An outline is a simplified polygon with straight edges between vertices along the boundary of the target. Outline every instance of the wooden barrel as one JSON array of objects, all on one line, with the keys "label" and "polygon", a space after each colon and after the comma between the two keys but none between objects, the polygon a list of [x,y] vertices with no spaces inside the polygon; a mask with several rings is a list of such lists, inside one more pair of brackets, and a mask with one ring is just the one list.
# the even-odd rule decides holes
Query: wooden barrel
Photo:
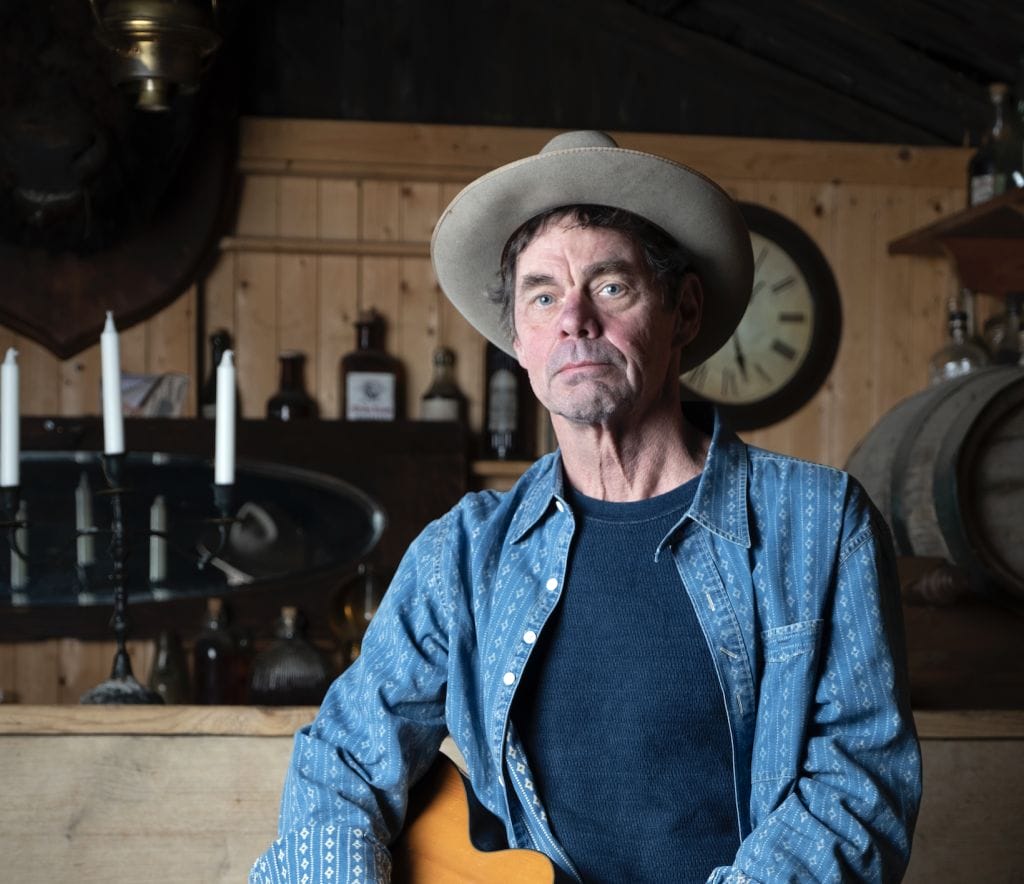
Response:
[{"label": "wooden barrel", "polygon": [[892,529],[898,554],[947,558],[965,571],[973,590],[996,596],[1007,594],[1024,601],[1024,369],[1017,367],[993,367],[945,382],[902,401],[889,411],[855,448],[845,468],[862,483]]}]

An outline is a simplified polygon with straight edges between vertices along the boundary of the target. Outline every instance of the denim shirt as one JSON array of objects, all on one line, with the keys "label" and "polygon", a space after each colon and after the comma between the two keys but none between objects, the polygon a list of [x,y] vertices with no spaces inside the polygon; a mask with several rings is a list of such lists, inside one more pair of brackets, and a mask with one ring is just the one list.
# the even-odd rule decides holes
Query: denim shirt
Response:
[{"label": "denim shirt", "polygon": [[[731,865],[709,871],[708,884],[749,882],[898,881],[906,866],[920,795],[920,755],[908,701],[899,593],[888,530],[856,481],[841,471],[753,448],[716,426],[695,500],[658,546],[658,555],[672,556],[712,654],[727,711],[734,759],[736,811],[742,841]],[[249,882],[370,882],[390,880],[390,857],[385,846],[402,826],[408,789],[429,767],[448,732],[465,758],[475,795],[504,825],[510,846],[541,850],[570,878],[579,878],[549,827],[509,711],[514,693],[540,632],[562,594],[575,520],[565,500],[558,453],[540,459],[510,491],[470,493],[450,512],[429,525],[409,548],[363,640],[361,657],[333,683],[314,722],[298,732],[282,801],[278,840],[254,863]]]}]

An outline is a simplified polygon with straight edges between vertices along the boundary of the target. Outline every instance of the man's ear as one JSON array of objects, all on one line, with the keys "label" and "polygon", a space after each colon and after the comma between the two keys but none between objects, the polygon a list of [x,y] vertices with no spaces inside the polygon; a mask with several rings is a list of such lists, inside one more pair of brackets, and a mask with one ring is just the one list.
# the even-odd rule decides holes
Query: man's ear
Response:
[{"label": "man's ear", "polygon": [[681,348],[690,343],[696,336],[699,330],[702,316],[703,300],[703,290],[699,277],[691,272],[687,272],[684,276],[680,286],[680,294],[675,313],[676,337],[676,344]]}]

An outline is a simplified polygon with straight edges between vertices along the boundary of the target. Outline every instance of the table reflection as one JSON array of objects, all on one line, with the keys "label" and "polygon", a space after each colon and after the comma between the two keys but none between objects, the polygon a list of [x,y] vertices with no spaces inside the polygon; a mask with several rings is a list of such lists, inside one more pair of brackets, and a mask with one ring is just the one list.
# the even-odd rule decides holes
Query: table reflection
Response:
[{"label": "table reflection", "polygon": [[[383,510],[363,492],[333,477],[288,466],[239,462],[228,511],[220,514],[215,504],[211,461],[159,453],[130,453],[124,458],[120,500],[124,533],[123,578],[129,601],[152,601],[237,591],[272,580],[349,567],[369,553],[379,539],[385,523]],[[114,591],[114,564],[110,546],[115,503],[100,454],[93,452],[24,452],[14,525],[6,530],[7,545],[0,545],[0,606],[111,605]]]}]

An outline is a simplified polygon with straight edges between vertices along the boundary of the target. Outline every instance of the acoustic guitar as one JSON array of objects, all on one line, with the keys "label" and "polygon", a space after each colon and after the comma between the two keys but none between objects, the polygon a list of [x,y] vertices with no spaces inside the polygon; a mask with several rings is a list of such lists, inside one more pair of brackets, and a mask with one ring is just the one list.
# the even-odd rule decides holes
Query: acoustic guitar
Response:
[{"label": "acoustic guitar", "polygon": [[525,849],[508,849],[485,852],[477,849],[470,840],[470,809],[462,776],[454,764],[441,754],[427,775],[411,790],[405,827],[398,840],[391,845],[394,884],[533,884],[554,884],[556,871],[551,861],[541,853]]}]

